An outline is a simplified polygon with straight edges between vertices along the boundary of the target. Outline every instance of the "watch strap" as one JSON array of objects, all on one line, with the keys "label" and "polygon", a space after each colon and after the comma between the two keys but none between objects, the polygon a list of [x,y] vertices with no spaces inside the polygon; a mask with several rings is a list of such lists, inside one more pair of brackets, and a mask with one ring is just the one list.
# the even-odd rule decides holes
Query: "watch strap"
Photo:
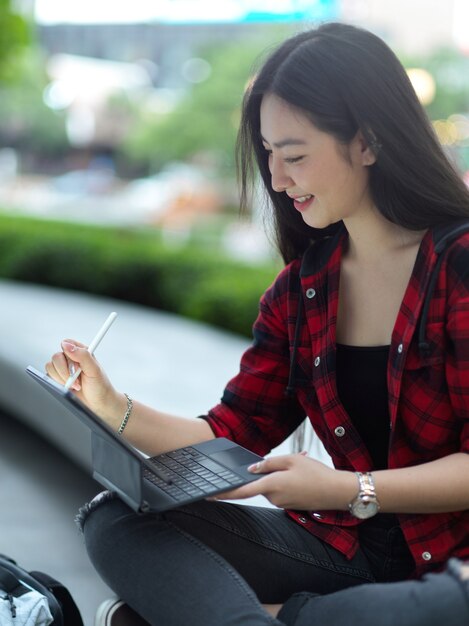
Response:
[{"label": "watch strap", "polygon": [[366,519],[374,515],[379,511],[380,507],[375,488],[374,479],[370,472],[363,473],[361,472],[355,472],[358,479],[359,489],[357,496],[349,504],[349,510],[351,514],[360,519]]},{"label": "watch strap", "polygon": [[376,498],[376,492],[374,480],[373,476],[371,472],[362,473],[360,472],[355,472],[359,482],[359,497],[368,496]]}]

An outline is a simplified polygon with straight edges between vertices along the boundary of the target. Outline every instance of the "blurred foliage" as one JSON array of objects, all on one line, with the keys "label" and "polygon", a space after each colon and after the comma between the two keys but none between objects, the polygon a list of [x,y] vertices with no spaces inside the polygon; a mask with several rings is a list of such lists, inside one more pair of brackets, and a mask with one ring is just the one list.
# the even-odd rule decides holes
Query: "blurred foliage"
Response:
[{"label": "blurred foliage", "polygon": [[[284,30],[261,35],[255,42],[250,40],[224,44],[200,51],[200,56],[210,63],[213,71],[208,79],[191,87],[169,113],[155,113],[153,109],[133,105],[132,114],[134,121],[127,139],[119,148],[127,159],[148,163],[149,169],[157,170],[169,161],[189,159],[198,154],[211,154],[220,172],[232,172],[233,168],[235,138],[239,122],[241,100],[246,84],[253,72],[254,62],[276,42],[280,41],[291,32]],[[436,80],[437,88],[435,100],[426,108],[431,119],[445,118],[454,113],[469,111],[469,58],[453,49],[441,49],[421,57],[400,58],[406,67],[419,67],[429,70]]]},{"label": "blurred foliage", "polygon": [[406,68],[417,67],[427,70],[433,77],[436,83],[436,92],[434,100],[425,108],[431,120],[448,118],[452,114],[458,113],[467,114],[469,110],[469,57],[453,48],[441,48],[426,56],[399,57]]},{"label": "blurred foliage", "polygon": [[[274,45],[293,32],[294,25],[278,25],[258,31],[256,37],[215,43],[193,53],[210,63],[211,73],[202,83],[187,84],[180,92],[174,106],[165,112],[155,106],[155,93],[116,94],[109,103],[109,114],[114,117],[122,115],[122,126],[130,129],[124,133],[125,138],[119,146],[116,160],[124,175],[155,173],[172,161],[186,161],[198,157],[200,163],[209,164],[217,175],[234,175],[234,149],[243,92],[257,61]],[[70,148],[65,129],[65,112],[53,111],[44,104],[43,95],[48,82],[45,54],[30,34],[34,31],[11,10],[11,0],[0,0],[0,143],[17,149],[21,152],[60,159]],[[469,109],[469,58],[453,49],[442,49],[425,56],[399,57],[406,67],[420,67],[428,70],[437,81],[436,99],[426,108],[431,119],[444,119],[455,113],[467,113]],[[6,77],[15,75],[15,82],[6,83]]]},{"label": "blurred foliage", "polygon": [[40,154],[48,155],[61,154],[69,148],[65,127],[65,115],[54,111],[47,107],[43,100],[44,90],[49,81],[46,71],[46,60],[37,45],[33,45],[17,62],[17,79],[12,83],[5,86],[0,99],[0,140],[2,144]]},{"label": "blurred foliage", "polygon": [[220,251],[192,245],[181,248],[174,248],[164,243],[158,232],[150,229],[138,230],[99,227],[0,215],[0,276],[9,279],[49,285],[62,288],[82,291],[120,299],[168,311],[211,324],[238,334],[251,336],[251,326],[257,315],[259,298],[281,267],[273,262],[263,265],[252,265],[231,259]]},{"label": "blurred foliage", "polygon": [[286,28],[277,27],[259,35],[255,40],[250,39],[215,45],[202,51],[197,54],[211,65],[211,75],[202,82],[190,86],[172,110],[166,113],[156,113],[150,107],[146,112],[144,107],[135,112],[134,123],[130,130],[128,138],[120,147],[124,155],[131,160],[148,162],[153,170],[157,170],[165,163],[175,160],[187,160],[198,154],[211,155],[219,172],[231,172],[233,168],[235,140],[240,118],[240,109],[244,90],[253,72],[253,64],[262,52],[274,42],[281,41],[290,31],[286,32]]},{"label": "blurred foliage", "polygon": [[28,43],[30,35],[28,26],[25,20],[13,10],[11,0],[0,0],[0,82],[10,81],[16,77],[17,69],[17,60]]},{"label": "blurred foliage", "polygon": [[54,154],[68,148],[68,143],[66,137],[64,117],[53,112],[43,103],[43,91],[48,82],[45,57],[33,35],[33,28],[20,16],[13,12],[11,0],[0,0],[0,131],[0,144],[45,155]]}]

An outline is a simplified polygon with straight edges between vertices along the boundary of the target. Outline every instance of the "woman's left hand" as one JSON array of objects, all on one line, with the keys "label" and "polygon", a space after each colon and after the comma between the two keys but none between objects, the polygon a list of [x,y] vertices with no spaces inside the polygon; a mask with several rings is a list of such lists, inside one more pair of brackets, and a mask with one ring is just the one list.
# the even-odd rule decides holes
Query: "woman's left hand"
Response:
[{"label": "woman's left hand", "polygon": [[306,452],[269,458],[254,465],[248,469],[253,473],[266,475],[257,480],[231,491],[217,494],[216,499],[230,500],[247,498],[258,495],[263,495],[274,505],[278,507],[296,510],[326,510],[343,508],[347,501],[343,502],[338,492],[343,491],[339,488],[349,479],[353,490],[356,480],[352,473],[335,470],[316,460],[307,457]]}]

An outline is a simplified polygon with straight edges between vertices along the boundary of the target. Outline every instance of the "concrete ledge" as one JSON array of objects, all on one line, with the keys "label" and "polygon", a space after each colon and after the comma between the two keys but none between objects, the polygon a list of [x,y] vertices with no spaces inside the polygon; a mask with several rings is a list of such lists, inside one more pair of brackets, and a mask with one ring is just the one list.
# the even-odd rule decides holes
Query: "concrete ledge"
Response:
[{"label": "concrete ledge", "polygon": [[25,376],[23,367],[6,359],[0,355],[0,403],[9,415],[13,415],[43,436],[47,441],[55,446],[69,458],[86,470],[90,468],[90,438],[89,431],[75,418],[67,414],[60,406],[56,406],[52,398],[48,398],[37,384]]},{"label": "concrete ledge", "polygon": [[0,344],[0,405],[26,423],[86,470],[90,468],[89,430],[44,392],[24,371],[29,363],[41,370],[52,353],[60,349],[61,340],[68,337],[88,343],[111,311],[118,311],[118,318],[96,352],[97,356],[116,387],[136,398],[165,411],[181,415],[194,416],[205,412],[218,401],[227,380],[237,372],[241,355],[248,344],[248,340],[179,317],[123,302],[75,292],[0,280],[0,325],[2,338]]}]

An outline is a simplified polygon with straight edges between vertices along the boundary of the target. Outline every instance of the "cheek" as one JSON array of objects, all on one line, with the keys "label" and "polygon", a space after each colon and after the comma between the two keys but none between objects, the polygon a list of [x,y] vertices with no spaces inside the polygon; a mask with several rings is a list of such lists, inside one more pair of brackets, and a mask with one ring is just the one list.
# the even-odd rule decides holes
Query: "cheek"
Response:
[{"label": "cheek", "polygon": [[321,171],[322,168],[307,166],[296,165],[294,170],[292,169],[291,173],[291,177],[295,180],[300,187],[306,191],[312,191],[322,179],[323,175]]},{"label": "cheek", "polygon": [[321,179],[328,187],[333,194],[341,194],[346,191],[350,193],[357,182],[357,178],[353,171],[350,167],[337,165],[338,166],[323,171]]}]

